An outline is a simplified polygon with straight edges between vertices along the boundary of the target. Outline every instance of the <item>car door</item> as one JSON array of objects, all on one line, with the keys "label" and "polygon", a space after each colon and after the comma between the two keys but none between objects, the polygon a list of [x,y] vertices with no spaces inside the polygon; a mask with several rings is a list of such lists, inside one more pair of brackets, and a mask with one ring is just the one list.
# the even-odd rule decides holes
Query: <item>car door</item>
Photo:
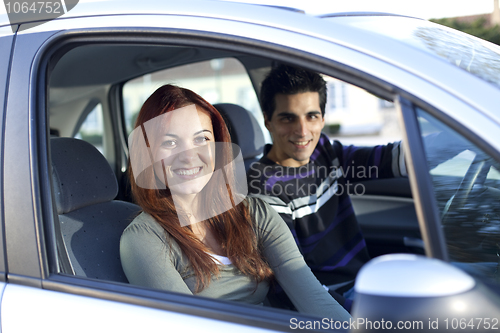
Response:
[{"label": "car door", "polygon": [[[49,146],[48,86],[51,61],[58,58],[58,53],[71,43],[90,43],[139,41],[138,46],[147,43],[164,43],[167,38],[178,39],[176,24],[180,22],[182,26],[198,25],[197,20],[186,22],[184,17],[171,17],[176,23],[164,29],[165,18],[161,16],[154,18],[153,28],[143,28],[151,25],[151,16],[133,16],[135,27],[130,27],[131,17],[96,17],[90,26],[95,30],[88,32],[88,19],[75,19],[73,30],[69,21],[63,22],[64,30],[59,32],[57,21],[41,26],[39,31],[26,30],[18,35],[14,49],[7,99],[3,173],[5,177],[2,193],[8,193],[4,201],[5,213],[4,220],[9,282],[2,299],[2,331],[7,332],[30,331],[66,331],[70,328],[79,331],[110,331],[135,332],[139,330],[164,331],[162,330],[245,331],[290,330],[289,323],[291,316],[308,319],[308,316],[277,311],[271,313],[263,308],[152,290],[110,281],[101,281],[80,276],[73,276],[67,268],[67,257],[61,237],[52,194]],[[193,43],[212,43],[225,37],[217,35],[207,40],[202,37]],[[231,31],[235,27],[223,25],[223,21],[213,20],[220,31]],[[187,40],[200,33],[187,29],[183,37]],[[33,314],[29,321],[22,317],[23,313]],[[151,39],[157,32],[159,39],[155,41]],[[137,30],[130,35],[130,28]],[[98,27],[104,23],[106,28]]]},{"label": "car door", "polygon": [[[0,29],[0,103],[0,114],[4,115],[4,108],[6,103],[7,95],[8,78],[10,61],[11,61],[11,52],[14,39],[14,35],[10,26],[2,26]],[[6,279],[5,258],[3,227],[0,232],[0,297],[3,293]],[[2,128],[1,132],[3,135],[4,121],[4,117],[2,116],[0,120],[0,128]],[[3,145],[0,145],[0,156],[3,156]],[[0,216],[3,216],[3,205],[0,209]],[[0,192],[0,202],[3,197],[3,193]],[[2,182],[3,174],[0,174],[0,182]],[[3,137],[0,137],[0,142],[3,142]]]},{"label": "car door", "polygon": [[[150,7],[123,9],[122,15],[73,18],[52,21],[19,34],[14,49],[5,121],[4,162],[3,169],[4,181],[5,233],[9,283],[2,302],[2,328],[8,332],[21,328],[32,329],[31,322],[21,321],[17,315],[22,307],[21,299],[33,304],[32,310],[38,309],[38,326],[55,331],[54,324],[65,315],[73,325],[84,318],[99,318],[104,309],[116,308],[107,320],[126,332],[138,329],[123,317],[140,322],[156,322],[161,327],[173,326],[191,330],[201,326],[215,330],[234,329],[234,325],[250,329],[291,330],[290,318],[312,319],[309,316],[147,289],[111,281],[101,281],[71,274],[66,268],[64,245],[60,240],[50,180],[49,141],[50,118],[47,114],[49,102],[47,84],[52,64],[73,47],[84,45],[166,45],[213,48],[220,51],[242,53],[295,64],[344,80],[391,100],[404,96],[417,105],[450,114],[457,111],[464,115],[474,109],[448,92],[401,66],[357,50],[347,40],[360,38],[359,32],[351,37],[343,27],[317,22],[315,18],[306,17],[296,22],[298,14],[284,14],[280,22],[295,27],[290,31],[282,27],[273,27],[273,11],[269,10],[263,15],[249,7],[241,19],[228,19],[242,8],[231,5],[225,16],[207,4],[192,12],[178,4],[173,4],[173,9],[162,9],[169,15],[151,14],[139,15]],[[436,208],[424,200],[426,196],[419,190],[416,194],[420,226],[428,255],[446,260],[442,238],[435,221]],[[111,154],[120,167],[124,135],[120,126],[112,125],[110,134],[114,139]],[[414,175],[413,184],[429,186],[426,166],[415,165],[410,174]],[[471,121],[472,131],[478,134],[484,124]],[[105,111],[113,109],[113,100],[103,99]],[[46,306],[45,299],[59,300],[59,306]],[[418,127],[406,119],[405,128],[415,131]],[[141,65],[146,67],[155,59],[143,59]],[[405,48],[402,57],[416,55]],[[91,327],[93,320],[86,320],[89,326],[79,325],[82,329]],[[331,30],[339,35],[330,38],[326,32]],[[424,57],[430,64],[439,67],[431,58]],[[419,155],[409,146],[410,156]],[[67,330],[67,326],[58,326],[58,330]],[[420,144],[411,137],[408,142]],[[70,305],[75,305],[74,311],[70,313]],[[314,32],[306,32],[309,25]],[[140,14],[130,15],[136,9]]]},{"label": "car door", "polygon": [[[52,197],[52,188],[50,182],[49,142],[50,124],[46,111],[48,103],[46,85],[50,71],[50,60],[61,56],[57,53],[71,42],[80,43],[85,40],[100,43],[127,42],[131,39],[129,21],[126,16],[123,20],[114,19],[116,24],[127,28],[125,32],[116,33],[113,28],[98,28],[91,32],[68,28],[69,21],[64,22],[65,31],[61,32],[47,24],[44,31],[25,31],[18,36],[14,51],[7,106],[4,173],[7,180],[4,184],[4,193],[10,193],[6,201],[5,225],[9,283],[2,301],[2,327],[5,332],[33,330],[35,325],[38,330],[65,330],[83,317],[90,318],[77,328],[86,331],[102,320],[102,313],[106,313],[107,326],[103,326],[102,331],[108,331],[112,327],[125,331],[136,331],[137,327],[122,319],[126,317],[135,323],[150,322],[156,327],[176,327],[193,330],[202,327],[217,330],[233,330],[235,323],[249,329],[269,329],[290,330],[290,317],[306,320],[308,316],[265,310],[260,308],[148,290],[137,287],[90,279],[80,276],[71,276],[66,269],[67,259],[60,237]],[[149,32],[135,15],[134,20],[139,27],[134,35],[145,43],[165,43],[166,36],[179,42],[178,33],[172,34],[170,29],[164,29],[158,40],[151,39],[151,32],[159,33],[156,27]],[[31,321],[21,321],[18,315],[26,306],[22,300],[30,304],[29,311],[40,314]],[[224,40],[225,35],[191,40],[190,45]],[[53,322],[59,322],[61,317],[67,319],[67,324],[54,328]],[[284,57],[290,53],[286,47],[275,55]],[[279,42],[284,32],[278,30],[274,40]],[[193,32],[187,31],[183,37],[187,39],[193,38]],[[222,48],[228,50],[235,48],[229,43],[224,43]],[[218,29],[231,31],[234,27],[229,24],[229,28],[223,25]],[[163,17],[158,17],[158,26],[163,27]],[[141,18],[151,25],[151,16]],[[180,26],[190,26],[183,18]],[[238,52],[246,48],[244,43],[238,48]],[[78,28],[81,18],[74,23]],[[108,24],[108,19],[100,18]],[[149,315],[156,319],[148,320]]]},{"label": "car door", "polygon": [[[107,313],[107,325],[98,330],[107,331],[112,327],[125,331],[138,330],[132,323],[152,322],[155,327],[169,327],[193,330],[203,327],[215,330],[234,330],[236,325],[251,330],[292,330],[290,318],[303,322],[313,317],[299,314],[151,290],[129,285],[72,275],[53,202],[53,188],[51,184],[50,139],[50,95],[48,87],[53,66],[68,50],[77,45],[107,44],[114,45],[131,44],[136,46],[169,44],[213,48],[228,52],[245,53],[294,62],[300,65],[309,64],[319,67],[321,57],[317,56],[324,47],[342,52],[343,48],[309,36],[274,28],[264,25],[213,18],[169,15],[167,21],[165,15],[124,15],[67,19],[62,22],[55,20],[35,28],[25,30],[18,35],[14,48],[6,114],[3,193],[10,193],[4,200],[5,214],[5,234],[9,281],[2,302],[2,327],[5,332],[33,330],[67,330],[68,326],[78,324],[78,329],[87,330],[101,320],[103,313]],[[115,118],[107,132],[112,139],[110,156],[119,166],[120,144],[125,141]],[[18,314],[27,307],[22,301],[30,303],[29,311],[38,314],[32,321],[22,321]],[[112,101],[102,98],[104,112],[112,109]],[[61,317],[67,319],[67,324],[54,327],[53,322],[60,322]],[[302,50],[305,44],[312,49],[307,53]],[[83,80],[88,73],[82,72]],[[335,65],[329,70],[334,73]]]}]

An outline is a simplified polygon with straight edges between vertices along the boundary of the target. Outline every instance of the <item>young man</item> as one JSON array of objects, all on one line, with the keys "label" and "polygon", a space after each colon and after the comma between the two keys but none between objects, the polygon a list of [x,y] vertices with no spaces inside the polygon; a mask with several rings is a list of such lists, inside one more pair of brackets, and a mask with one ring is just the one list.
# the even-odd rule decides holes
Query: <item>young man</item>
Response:
[{"label": "young man", "polygon": [[325,123],[326,83],[319,74],[282,64],[270,72],[262,84],[261,101],[266,126],[272,135],[273,145],[265,146],[264,157],[252,165],[248,174],[249,193],[265,200],[280,214],[289,227],[307,263],[320,282],[327,286],[333,296],[350,311],[352,290],[357,271],[370,259],[363,236],[357,222],[349,195],[360,189],[353,186],[353,181],[402,176],[406,175],[402,148],[399,143],[373,147],[344,147],[338,140],[331,144],[328,137],[321,133]]}]

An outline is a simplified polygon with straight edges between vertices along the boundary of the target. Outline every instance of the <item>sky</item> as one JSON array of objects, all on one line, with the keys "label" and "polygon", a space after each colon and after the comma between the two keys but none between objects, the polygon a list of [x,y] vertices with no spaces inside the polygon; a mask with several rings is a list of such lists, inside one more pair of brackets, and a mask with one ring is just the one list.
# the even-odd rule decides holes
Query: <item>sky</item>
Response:
[{"label": "sky", "polygon": [[[308,14],[317,15],[335,12],[358,11],[371,11],[395,13],[427,19],[434,18],[450,17],[489,13],[493,10],[493,0],[416,0],[412,1],[408,0],[231,0],[229,1],[244,2],[278,5],[292,7],[302,9]],[[0,4],[0,14],[5,13],[5,7]],[[80,2],[92,2],[100,0],[80,0]]]},{"label": "sky", "polygon": [[478,14],[489,13],[493,12],[494,0],[416,0],[412,1],[406,0],[272,0],[230,0],[232,1],[279,5],[303,9],[306,13],[315,15],[334,12],[363,11],[371,11],[395,13],[427,19],[449,17],[473,15]]}]

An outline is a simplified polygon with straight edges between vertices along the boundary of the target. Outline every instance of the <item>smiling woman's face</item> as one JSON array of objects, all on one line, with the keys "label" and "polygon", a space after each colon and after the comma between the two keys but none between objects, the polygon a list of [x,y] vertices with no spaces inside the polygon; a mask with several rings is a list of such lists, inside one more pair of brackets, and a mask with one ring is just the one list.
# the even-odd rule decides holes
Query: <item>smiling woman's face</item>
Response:
[{"label": "smiling woman's face", "polygon": [[158,135],[155,139],[154,166],[156,177],[166,184],[172,193],[180,196],[197,194],[204,188],[212,176],[215,166],[214,136],[212,123],[208,113],[193,104],[170,112],[162,116],[157,131]]}]

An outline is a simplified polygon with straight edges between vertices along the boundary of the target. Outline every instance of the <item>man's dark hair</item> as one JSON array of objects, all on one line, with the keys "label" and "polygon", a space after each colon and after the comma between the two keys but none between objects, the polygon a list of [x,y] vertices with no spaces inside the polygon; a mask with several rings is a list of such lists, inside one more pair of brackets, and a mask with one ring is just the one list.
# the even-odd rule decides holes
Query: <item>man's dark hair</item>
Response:
[{"label": "man's dark hair", "polygon": [[275,98],[276,94],[284,94],[289,95],[307,92],[318,92],[321,112],[323,117],[325,113],[326,97],[326,82],[318,73],[306,70],[302,68],[282,64],[272,69],[262,83],[260,96],[261,100],[261,107],[264,114],[268,120],[271,120],[273,114],[276,107]]}]

